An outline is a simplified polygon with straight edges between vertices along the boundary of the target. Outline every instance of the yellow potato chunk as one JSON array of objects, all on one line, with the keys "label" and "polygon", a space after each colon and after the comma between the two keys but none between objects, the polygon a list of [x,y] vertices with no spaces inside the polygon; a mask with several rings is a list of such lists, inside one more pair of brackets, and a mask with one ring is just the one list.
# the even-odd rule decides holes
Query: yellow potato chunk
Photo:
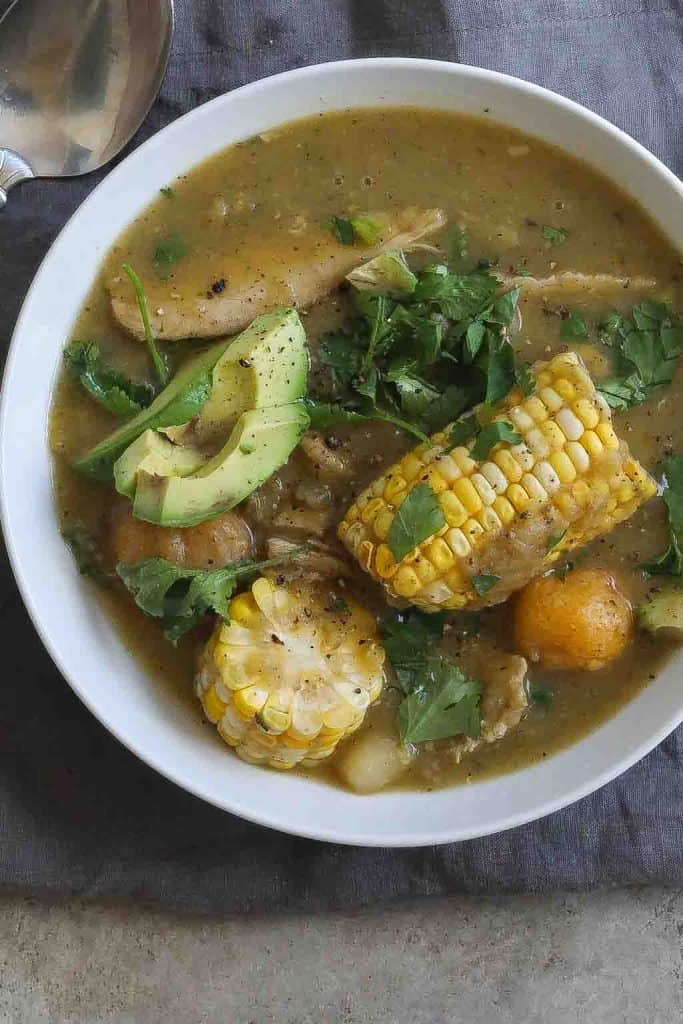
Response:
[{"label": "yellow potato chunk", "polygon": [[520,592],[515,605],[514,622],[516,649],[530,660],[550,669],[577,669],[593,671],[601,668],[621,654],[631,638],[633,627],[633,615],[630,603],[618,589],[611,575],[603,570],[579,569],[567,574],[564,580],[555,575],[548,575],[533,580]]},{"label": "yellow potato chunk", "polygon": [[397,738],[367,730],[344,747],[339,753],[336,760],[337,773],[343,782],[356,793],[368,794],[380,791],[400,777],[408,768],[410,761],[410,754],[401,747]]}]

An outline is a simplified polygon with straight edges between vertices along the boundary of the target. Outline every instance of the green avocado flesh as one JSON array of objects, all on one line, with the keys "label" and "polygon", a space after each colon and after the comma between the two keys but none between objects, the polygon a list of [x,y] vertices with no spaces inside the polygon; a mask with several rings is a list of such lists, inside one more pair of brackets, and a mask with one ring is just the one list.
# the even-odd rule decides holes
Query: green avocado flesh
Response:
[{"label": "green avocado flesh", "polygon": [[295,310],[282,310],[256,318],[247,329],[235,338],[222,340],[187,362],[149,407],[125,423],[73,464],[78,470],[97,479],[111,479],[114,465],[121,455],[144,431],[178,427],[178,431],[165,431],[173,442],[207,441],[227,432],[241,413],[253,407],[286,404],[300,398],[305,393],[308,364],[305,333]]},{"label": "green avocado flesh", "polygon": [[177,444],[222,442],[240,415],[248,410],[281,406],[301,399],[307,390],[308,358],[305,332],[296,310],[288,309],[258,317],[230,346],[217,362],[213,370],[213,382],[210,394],[200,413],[189,423],[163,431]]},{"label": "green avocado flesh", "polygon": [[195,474],[186,477],[153,475],[143,470],[138,472],[133,511],[138,518],[160,525],[171,527],[192,526],[221,514],[241,502],[285,463],[309,424],[309,416],[301,402],[274,408],[249,410],[240,416],[225,446]]},{"label": "green avocado flesh", "polygon": [[137,474],[140,470],[158,476],[185,476],[197,472],[207,460],[206,454],[194,446],[189,445],[177,446],[156,430],[148,429],[124,451],[114,465],[114,482],[117,491],[121,494],[132,498],[135,493]]}]

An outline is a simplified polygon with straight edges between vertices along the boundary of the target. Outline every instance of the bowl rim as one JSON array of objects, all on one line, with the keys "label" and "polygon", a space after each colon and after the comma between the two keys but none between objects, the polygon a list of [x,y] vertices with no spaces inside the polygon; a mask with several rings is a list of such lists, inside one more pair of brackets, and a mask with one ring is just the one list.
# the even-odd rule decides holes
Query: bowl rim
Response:
[{"label": "bowl rim", "polygon": [[79,205],[50,246],[38,268],[22,304],[9,346],[0,393],[0,519],[12,570],[23,601],[38,635],[60,673],[96,719],[140,760],[177,785],[201,799],[246,820],[290,834],[342,844],[372,847],[415,847],[448,843],[493,834],[542,818],[573,803],[614,779],[650,752],[683,721],[683,696],[677,712],[604,770],[551,799],[543,799],[520,812],[499,816],[494,827],[469,827],[451,824],[439,830],[370,834],[343,827],[306,827],[289,823],[286,814],[277,807],[262,813],[234,798],[224,800],[209,787],[186,780],[181,772],[130,738],[99,707],[78,675],[67,665],[51,636],[55,626],[44,618],[37,607],[9,519],[10,496],[5,468],[11,384],[19,356],[19,344],[33,295],[40,289],[43,275],[56,244],[67,230],[73,231],[101,189],[128,174],[131,163],[184,131],[185,125],[202,111],[223,106],[230,98],[254,98],[280,84],[349,71],[363,70],[371,66],[389,71],[398,67],[426,71],[446,72],[452,76],[514,88],[563,109],[592,124],[641,157],[660,178],[683,198],[683,182],[646,148],[621,129],[586,107],[546,88],[508,74],[447,61],[405,57],[370,57],[319,63],[281,72],[230,90],[190,110],[150,137],[116,165]]}]

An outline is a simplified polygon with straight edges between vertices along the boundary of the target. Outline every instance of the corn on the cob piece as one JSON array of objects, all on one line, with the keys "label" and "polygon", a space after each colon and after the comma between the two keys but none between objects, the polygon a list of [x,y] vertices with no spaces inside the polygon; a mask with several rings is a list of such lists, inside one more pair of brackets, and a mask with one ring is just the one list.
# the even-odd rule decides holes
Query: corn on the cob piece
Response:
[{"label": "corn on the cob piece", "polygon": [[[656,482],[629,453],[627,445],[614,433],[609,406],[597,391],[580,357],[570,351],[533,367],[534,391],[526,398],[516,389],[497,409],[493,419],[508,421],[522,438],[521,444],[498,443],[480,464],[469,455],[472,443],[449,450],[450,426],[433,436],[430,443],[416,447],[360,494],[338,527],[339,537],[367,571],[383,584],[390,597],[406,600],[427,611],[480,607],[501,602],[563,554],[605,533],[632,514],[641,503],[656,492]],[[387,541],[394,517],[408,493],[419,484],[429,484],[443,512],[445,525],[396,562]],[[475,591],[472,580],[483,574],[499,578],[484,597]]]},{"label": "corn on the cob piece", "polygon": [[378,642],[375,623],[371,616],[352,600],[334,601],[327,586],[297,580],[281,585],[263,576],[255,581],[250,590],[232,599],[229,623],[219,624],[201,656],[195,688],[208,718],[216,724],[222,737],[244,760],[281,769],[312,766],[333,753],[339,741],[359,727],[370,704],[380,696],[384,681],[384,651]]}]

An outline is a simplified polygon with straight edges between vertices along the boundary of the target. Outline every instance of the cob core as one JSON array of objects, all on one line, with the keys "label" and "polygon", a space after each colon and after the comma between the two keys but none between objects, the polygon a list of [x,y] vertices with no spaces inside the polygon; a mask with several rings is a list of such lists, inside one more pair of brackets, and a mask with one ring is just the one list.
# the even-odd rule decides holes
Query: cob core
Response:
[{"label": "cob core", "polygon": [[378,642],[374,619],[352,600],[336,601],[325,587],[291,580],[283,587],[264,577],[255,581],[250,590],[231,600],[228,623],[220,623],[201,655],[195,688],[209,720],[216,724],[220,735],[244,760],[286,770],[299,764],[309,768],[330,755],[341,739],[358,729],[370,704],[380,696],[384,682],[384,651]]},{"label": "cob core", "polygon": [[[608,403],[599,395],[580,357],[571,351],[533,367],[534,390],[527,398],[516,388],[498,408],[492,419],[508,421],[523,440],[519,443],[499,442],[481,463],[470,458],[471,443],[448,450],[452,424],[403,457],[361,493],[338,526],[339,537],[365,570],[382,583],[391,598],[406,600],[427,611],[480,607],[502,601],[565,553],[605,533],[632,514],[642,502],[656,493],[656,482],[629,453],[628,446],[615,435]],[[386,542],[395,516],[407,494],[419,484],[429,484],[445,517],[445,525],[397,562]],[[483,573],[498,580],[484,596],[475,591],[472,580]]]}]

